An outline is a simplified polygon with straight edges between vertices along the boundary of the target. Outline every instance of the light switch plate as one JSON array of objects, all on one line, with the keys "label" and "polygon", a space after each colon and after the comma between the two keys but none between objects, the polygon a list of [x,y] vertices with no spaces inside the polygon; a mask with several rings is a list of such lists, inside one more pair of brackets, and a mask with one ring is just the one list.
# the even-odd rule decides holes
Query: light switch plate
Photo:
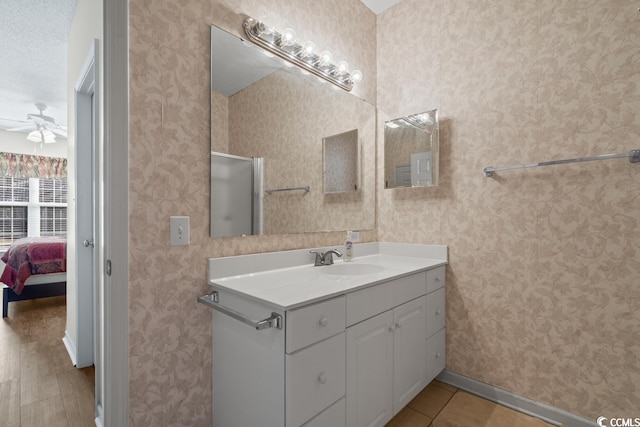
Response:
[{"label": "light switch plate", "polygon": [[170,243],[172,246],[181,245],[190,245],[190,239],[189,216],[170,216]]}]

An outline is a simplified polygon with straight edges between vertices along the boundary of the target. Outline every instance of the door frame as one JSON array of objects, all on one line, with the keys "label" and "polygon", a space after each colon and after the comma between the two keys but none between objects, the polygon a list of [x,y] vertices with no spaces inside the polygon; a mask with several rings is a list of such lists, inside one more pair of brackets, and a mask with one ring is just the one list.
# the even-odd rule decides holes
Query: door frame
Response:
[{"label": "door frame", "polygon": [[76,290],[75,307],[71,307],[75,312],[76,331],[77,335],[75,360],[77,368],[84,368],[96,364],[96,369],[99,373],[99,367],[96,359],[97,329],[99,322],[96,316],[98,312],[98,288],[99,278],[97,272],[98,259],[96,247],[100,247],[98,227],[99,221],[98,188],[99,156],[98,158],[99,130],[98,64],[99,40],[93,40],[74,89],[75,101],[74,105],[75,125],[76,196],[75,213],[75,255],[76,259],[75,280]]},{"label": "door frame", "polygon": [[102,277],[104,281],[103,298],[103,327],[102,333],[103,365],[103,393],[104,427],[129,425],[129,381],[128,377],[129,363],[128,359],[129,343],[128,267],[129,243],[128,203],[129,167],[129,62],[128,58],[129,48],[128,28],[129,22],[129,0],[110,0],[103,1],[104,21],[104,60],[103,121],[104,125],[103,148],[104,161],[103,190],[103,215],[104,221]]}]

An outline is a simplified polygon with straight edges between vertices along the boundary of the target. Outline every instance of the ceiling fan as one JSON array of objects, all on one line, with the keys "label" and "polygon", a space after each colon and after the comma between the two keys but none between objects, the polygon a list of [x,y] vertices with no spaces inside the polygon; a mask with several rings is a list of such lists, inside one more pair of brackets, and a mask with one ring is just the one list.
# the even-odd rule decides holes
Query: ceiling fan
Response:
[{"label": "ceiling fan", "polygon": [[67,138],[67,131],[66,127],[55,124],[54,118],[43,114],[43,111],[47,109],[47,105],[43,103],[36,103],[35,107],[39,110],[39,114],[28,114],[27,117],[28,121],[26,125],[18,127],[7,129],[7,131],[22,132],[29,132],[27,139],[34,142],[47,143],[54,143],[56,135],[62,137]]}]

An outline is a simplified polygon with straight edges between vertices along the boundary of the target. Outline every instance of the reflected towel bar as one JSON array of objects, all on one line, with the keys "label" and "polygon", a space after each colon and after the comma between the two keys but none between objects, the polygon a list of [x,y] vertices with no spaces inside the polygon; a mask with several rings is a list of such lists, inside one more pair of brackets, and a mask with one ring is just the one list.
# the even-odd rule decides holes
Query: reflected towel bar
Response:
[{"label": "reflected towel bar", "polygon": [[626,153],[612,154],[607,154],[598,156],[551,161],[524,164],[500,167],[488,167],[483,170],[486,177],[491,177],[495,171],[502,171],[520,169],[561,164],[575,163],[591,161],[604,160],[627,157],[631,163],[636,163],[640,162],[640,149],[636,150],[632,150]]},{"label": "reflected towel bar", "polygon": [[267,195],[271,195],[273,192],[292,191],[299,190],[303,190],[308,193],[309,191],[310,193],[310,186],[306,186],[302,187],[286,188],[281,189],[277,189],[267,190],[265,191]]},{"label": "reflected towel bar", "polygon": [[282,329],[283,325],[282,316],[272,311],[271,317],[258,321],[251,319],[244,315],[230,308],[224,306],[219,303],[219,295],[217,291],[213,291],[212,293],[197,298],[198,302],[208,306],[248,325],[249,325],[257,330],[263,330],[273,328]]}]

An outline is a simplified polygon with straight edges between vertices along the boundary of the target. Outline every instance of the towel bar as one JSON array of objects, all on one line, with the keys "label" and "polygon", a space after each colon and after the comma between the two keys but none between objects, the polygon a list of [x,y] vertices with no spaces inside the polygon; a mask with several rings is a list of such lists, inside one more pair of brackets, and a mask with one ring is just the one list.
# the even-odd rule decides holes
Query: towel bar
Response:
[{"label": "towel bar", "polygon": [[631,163],[640,163],[640,150],[632,150],[626,153],[612,154],[608,154],[590,157],[576,158],[569,159],[548,161],[535,163],[522,164],[510,166],[498,167],[487,167],[483,170],[486,177],[492,177],[494,172],[528,168],[544,166],[592,161],[605,160],[619,158],[628,158]]},{"label": "towel bar", "polygon": [[209,294],[198,297],[197,301],[211,308],[221,312],[233,318],[253,327],[257,330],[262,330],[272,328],[282,329],[283,326],[282,321],[282,316],[274,312],[273,311],[269,318],[258,321],[251,319],[243,314],[222,305],[218,302],[219,298],[219,294],[216,290]]},{"label": "towel bar", "polygon": [[270,195],[275,192],[293,191],[300,190],[304,190],[306,194],[307,193],[310,192],[310,186],[306,186],[302,187],[298,187],[288,188],[275,189],[267,190],[264,192],[268,195]]}]

